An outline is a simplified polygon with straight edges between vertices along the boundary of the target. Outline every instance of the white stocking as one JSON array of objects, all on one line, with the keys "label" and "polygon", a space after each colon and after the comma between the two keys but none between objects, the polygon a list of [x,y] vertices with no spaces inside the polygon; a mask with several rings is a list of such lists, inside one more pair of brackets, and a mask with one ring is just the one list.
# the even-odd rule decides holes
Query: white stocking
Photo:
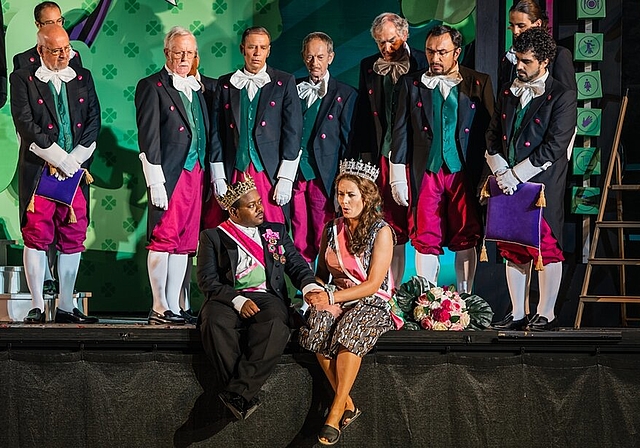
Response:
[{"label": "white stocking", "polygon": [[477,252],[474,246],[473,248],[463,250],[455,252],[455,269],[457,285],[457,290],[461,293],[471,293],[475,276],[477,261]]},{"label": "white stocking", "polygon": [[32,300],[32,308],[38,308],[44,312],[44,305],[43,288],[46,262],[47,264],[46,252],[30,248],[25,246],[23,253],[23,262],[25,269],[25,275],[31,296]]},{"label": "white stocking", "polygon": [[77,299],[74,301],[73,294],[74,288],[81,256],[81,252],[71,254],[66,254],[60,253],[58,256],[58,270],[59,284],[60,288],[58,298],[58,308],[64,311],[72,312],[73,308],[77,308]]},{"label": "white stocking", "polygon": [[511,300],[513,320],[519,320],[525,318],[525,305],[529,292],[532,263],[531,261],[525,264],[517,264],[507,260],[506,265],[506,274],[507,284]]},{"label": "white stocking", "polygon": [[166,291],[167,283],[168,262],[169,254],[164,252],[149,251],[147,261],[148,273],[152,291],[153,301],[153,310],[161,314],[170,308],[167,303]]},{"label": "white stocking", "polygon": [[169,309],[179,316],[180,313],[180,296],[185,276],[188,258],[188,254],[169,254],[168,259],[168,265],[166,289],[166,298]]},{"label": "white stocking", "polygon": [[551,263],[545,266],[543,271],[539,271],[538,274],[540,293],[540,300],[537,309],[537,314],[545,317],[551,322],[555,317],[554,309],[562,278],[562,262],[557,262],[555,263]]},{"label": "white stocking", "polygon": [[416,268],[417,274],[423,277],[436,286],[440,267],[439,258],[437,255],[427,254],[422,254],[416,251]]}]

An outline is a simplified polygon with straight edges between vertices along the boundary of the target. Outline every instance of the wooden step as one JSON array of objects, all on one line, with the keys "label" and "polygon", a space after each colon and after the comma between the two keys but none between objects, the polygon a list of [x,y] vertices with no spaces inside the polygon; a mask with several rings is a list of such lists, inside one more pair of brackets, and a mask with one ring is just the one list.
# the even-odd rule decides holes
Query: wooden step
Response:
[{"label": "wooden step", "polygon": [[623,296],[607,295],[580,295],[580,302],[615,303],[632,303],[636,302],[640,303],[640,296],[633,296],[627,295]]},{"label": "wooden step", "polygon": [[610,266],[623,266],[621,265],[630,266],[640,266],[640,259],[623,258],[589,258],[588,262],[593,265]]},{"label": "wooden step", "polygon": [[611,185],[609,186],[610,190],[617,191],[640,191],[640,185],[630,185],[614,184],[616,185]]},{"label": "wooden step", "polygon": [[596,221],[596,226],[603,228],[640,228],[640,221]]}]

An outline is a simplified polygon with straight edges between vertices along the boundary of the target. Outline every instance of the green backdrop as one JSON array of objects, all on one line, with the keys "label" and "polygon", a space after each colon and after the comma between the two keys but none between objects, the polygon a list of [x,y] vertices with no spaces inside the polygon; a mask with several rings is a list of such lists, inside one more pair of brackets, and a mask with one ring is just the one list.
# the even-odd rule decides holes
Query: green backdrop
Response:
[{"label": "green backdrop", "polygon": [[[417,0],[400,2],[395,0],[316,0],[178,0],[175,6],[164,0],[102,0],[108,9],[95,40],[88,45],[78,40],[71,43],[81,53],[84,65],[93,72],[102,110],[102,128],[91,172],[95,179],[91,192],[91,219],[77,283],[77,290],[93,292],[91,311],[115,312],[146,311],[149,307],[151,294],[146,271],[145,231],[146,227],[146,193],[138,156],[134,102],[136,81],[163,67],[163,35],[174,25],[185,26],[196,35],[201,56],[201,72],[214,78],[241,67],[243,60],[238,48],[240,34],[248,25],[264,25],[271,31],[273,40],[269,65],[303,76],[305,72],[300,55],[300,44],[306,34],[317,29],[326,32],[335,40],[336,59],[331,67],[332,76],[357,87],[359,60],[377,51],[369,32],[370,23],[382,11],[403,12],[412,24],[409,43],[414,47],[423,49],[426,33],[431,26],[442,21],[454,24],[462,30],[467,44],[474,39],[474,0]],[[20,241],[9,253],[10,264],[21,264],[21,238],[19,226],[16,169],[18,147],[8,102],[0,112],[0,236]],[[1,0],[6,30],[6,50],[8,58],[34,45],[36,29],[33,22],[33,8],[39,0]],[[67,21],[65,27],[70,30],[102,4],[99,0],[58,0]],[[454,278],[444,259],[441,283],[452,283]],[[198,308],[202,296],[194,285],[191,289],[194,307]],[[411,252],[406,276],[413,273]]]}]

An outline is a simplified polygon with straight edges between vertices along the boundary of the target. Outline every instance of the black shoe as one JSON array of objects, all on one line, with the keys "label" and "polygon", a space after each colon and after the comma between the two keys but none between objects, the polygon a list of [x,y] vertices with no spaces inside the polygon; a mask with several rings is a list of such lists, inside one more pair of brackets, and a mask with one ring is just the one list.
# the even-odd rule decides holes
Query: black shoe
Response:
[{"label": "black shoe", "polygon": [[555,317],[551,322],[546,317],[536,314],[531,320],[528,325],[527,328],[528,331],[546,331],[551,330],[555,327],[557,322]]},{"label": "black shoe", "polygon": [[247,419],[261,404],[261,403],[260,399],[256,396],[247,402],[244,414],[244,419]]},{"label": "black shoe", "polygon": [[185,319],[172,312],[170,309],[161,314],[151,309],[148,318],[148,324],[165,325],[182,325],[185,323]]},{"label": "black shoe", "polygon": [[52,280],[45,280],[43,286],[43,293],[46,295],[54,295],[58,293],[58,286],[56,281]]},{"label": "black shoe", "polygon": [[247,406],[247,402],[243,397],[236,393],[227,391],[221,391],[218,396],[221,400],[239,421],[245,419],[245,407]]},{"label": "black shoe", "polygon": [[180,316],[189,324],[196,325],[197,323],[198,317],[192,313],[191,309],[187,310],[186,311],[181,309],[180,312]]},{"label": "black shoe", "polygon": [[514,320],[512,314],[509,314],[504,320],[492,325],[492,329],[507,331],[523,331],[527,326],[529,322],[526,316],[523,318],[518,320]]},{"label": "black shoe", "polygon": [[99,319],[92,316],[88,316],[84,314],[77,308],[73,308],[72,312],[68,312],[57,308],[54,320],[55,323],[87,324],[91,324],[98,323]]},{"label": "black shoe", "polygon": [[45,322],[45,316],[43,312],[38,308],[34,308],[29,311],[27,315],[24,319],[23,322],[27,324],[41,324]]}]

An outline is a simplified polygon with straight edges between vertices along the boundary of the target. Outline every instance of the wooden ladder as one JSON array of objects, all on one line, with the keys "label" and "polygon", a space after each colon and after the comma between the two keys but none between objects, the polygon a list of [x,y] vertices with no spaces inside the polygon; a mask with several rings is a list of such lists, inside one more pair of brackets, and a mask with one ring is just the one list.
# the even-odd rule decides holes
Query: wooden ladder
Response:
[{"label": "wooden ladder", "polygon": [[[585,303],[621,303],[621,311],[622,325],[626,327],[629,321],[640,320],[640,318],[631,318],[627,316],[626,303],[640,303],[640,296],[632,296],[626,294],[627,266],[640,266],[640,259],[630,259],[625,256],[625,231],[632,229],[640,229],[640,221],[625,221],[623,215],[622,192],[640,191],[640,185],[622,184],[622,177],[623,168],[619,149],[622,129],[628,101],[628,88],[622,100],[614,141],[603,186],[603,190],[587,263],[583,285],[581,290],[575,324],[575,328],[580,328]],[[589,289],[591,277],[594,266],[618,266],[619,295],[590,294]],[[597,257],[598,243],[603,229],[617,231],[618,257]],[[615,193],[616,220],[604,220],[605,209],[610,193]]]}]

